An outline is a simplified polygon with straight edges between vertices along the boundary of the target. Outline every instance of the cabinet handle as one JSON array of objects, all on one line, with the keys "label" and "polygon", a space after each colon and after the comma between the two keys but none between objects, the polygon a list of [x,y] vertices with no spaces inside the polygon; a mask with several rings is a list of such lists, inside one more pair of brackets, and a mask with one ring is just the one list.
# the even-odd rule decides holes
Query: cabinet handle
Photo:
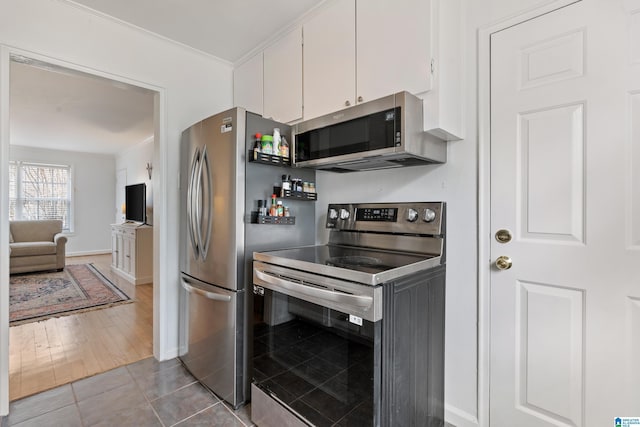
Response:
[{"label": "cabinet handle", "polygon": [[359,102],[363,102],[363,98],[362,96],[358,96],[357,101]]},{"label": "cabinet handle", "polygon": [[349,100],[346,100],[344,105],[346,106],[350,106],[351,104]]}]

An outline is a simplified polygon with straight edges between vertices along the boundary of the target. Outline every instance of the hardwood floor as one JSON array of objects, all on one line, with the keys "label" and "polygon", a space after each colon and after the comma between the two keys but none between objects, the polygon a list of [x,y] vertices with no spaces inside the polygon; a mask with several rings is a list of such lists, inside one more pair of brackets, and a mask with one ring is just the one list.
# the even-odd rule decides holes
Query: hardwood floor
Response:
[{"label": "hardwood floor", "polygon": [[10,327],[10,375],[9,382],[10,400],[14,400],[143,359],[152,355],[153,293],[152,284],[134,286],[112,273],[110,266],[111,254],[85,257],[68,257],[66,264],[92,263],[107,277],[130,297],[135,302],[101,309]]}]

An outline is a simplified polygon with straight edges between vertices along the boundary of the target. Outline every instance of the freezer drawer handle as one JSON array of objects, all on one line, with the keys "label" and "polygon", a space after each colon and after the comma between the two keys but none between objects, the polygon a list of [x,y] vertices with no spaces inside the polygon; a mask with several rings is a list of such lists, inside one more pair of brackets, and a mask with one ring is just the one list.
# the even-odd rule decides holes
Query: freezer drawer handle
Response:
[{"label": "freezer drawer handle", "polygon": [[181,280],[181,284],[186,291],[190,293],[195,293],[199,295],[203,296],[209,299],[214,300],[226,302],[231,302],[231,296],[223,295],[211,292],[208,292],[192,286],[188,284],[185,280]]},{"label": "freezer drawer handle", "polygon": [[283,292],[289,294],[293,292],[311,297],[319,298],[342,304],[349,304],[361,307],[370,307],[373,303],[373,297],[354,295],[334,291],[315,288],[299,283],[292,282],[279,277],[275,277],[257,269],[254,269],[255,277],[264,282],[259,284],[276,291],[290,291],[289,293]]}]

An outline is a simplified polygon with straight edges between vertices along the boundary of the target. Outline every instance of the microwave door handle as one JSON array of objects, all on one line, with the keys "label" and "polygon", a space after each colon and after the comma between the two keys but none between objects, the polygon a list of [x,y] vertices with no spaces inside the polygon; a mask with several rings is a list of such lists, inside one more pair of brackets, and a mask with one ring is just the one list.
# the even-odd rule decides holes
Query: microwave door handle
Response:
[{"label": "microwave door handle", "polygon": [[[204,232],[204,236],[201,235],[201,248],[202,258],[204,261],[207,257],[211,236],[213,210],[211,206],[213,198],[213,192],[210,165],[207,150],[205,145],[202,152],[201,161],[202,166],[201,175],[201,183],[203,178],[206,178],[206,200],[203,201],[207,202],[203,208],[204,212],[204,219],[206,222],[206,228]],[[202,227],[200,227],[200,232],[202,232]]]},{"label": "microwave door handle", "polygon": [[232,297],[228,295],[224,295],[212,292],[207,291],[194,287],[187,283],[184,277],[181,281],[182,286],[187,292],[196,294],[211,300],[226,302],[230,302]]},{"label": "microwave door handle", "polygon": [[199,149],[196,149],[191,163],[189,181],[187,188],[187,217],[189,234],[191,243],[196,259],[199,258],[199,250],[194,227],[195,227],[194,208],[194,190],[196,170],[197,170],[199,159]]},{"label": "microwave door handle", "polygon": [[254,269],[254,279],[258,279],[257,285],[279,292],[289,295],[293,293],[300,295],[319,298],[341,304],[347,304],[365,308],[373,305],[373,297],[365,296],[361,296],[312,287],[299,283],[292,282],[283,278],[273,276],[257,269]]}]

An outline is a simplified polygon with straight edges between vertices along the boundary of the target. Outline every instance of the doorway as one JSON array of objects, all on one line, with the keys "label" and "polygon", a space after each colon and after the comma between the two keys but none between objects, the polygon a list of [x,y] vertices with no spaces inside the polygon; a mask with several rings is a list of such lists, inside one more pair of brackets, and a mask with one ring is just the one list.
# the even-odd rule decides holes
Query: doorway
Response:
[{"label": "doorway", "polygon": [[640,376],[634,353],[640,345],[640,291],[638,237],[640,193],[637,188],[640,144],[640,115],[638,58],[629,57],[639,50],[631,34],[640,24],[632,12],[605,0],[584,0],[501,29],[490,35],[490,143],[487,156],[487,228],[481,239],[488,246],[487,257],[480,257],[488,277],[484,292],[488,309],[489,420],[492,425],[546,426],[569,425],[613,425],[614,418],[640,412],[640,394],[635,386]]},{"label": "doorway", "polygon": [[[162,173],[162,169],[159,162],[154,161],[159,158],[159,150],[158,99],[160,95],[159,91],[154,88],[143,88],[133,85],[128,82],[123,82],[122,79],[115,79],[111,76],[100,76],[73,68],[66,66],[69,64],[55,65],[50,63],[16,54],[11,54],[11,69],[13,65],[26,63],[34,64],[48,71],[87,80],[95,79],[119,89],[122,90],[123,88],[140,92],[146,92],[151,94],[151,118],[150,118],[153,143],[153,154],[140,165],[143,170],[145,179],[148,173],[144,168],[147,164],[154,163],[157,165],[155,169],[154,180],[158,180]],[[73,364],[69,364],[59,363],[57,371],[51,366],[47,369],[50,375],[52,374],[57,378],[53,381],[42,381],[43,387],[48,388],[61,384],[60,379],[66,382],[107,370],[123,364],[130,363],[137,356],[125,355],[118,357],[114,355],[110,361],[97,361],[90,366],[83,370],[79,366],[73,367]],[[143,301],[141,305],[137,302],[133,304],[144,307],[136,310],[136,313],[127,315],[137,317],[139,321],[145,323],[148,327],[144,334],[149,335],[146,339],[146,345],[140,346],[134,353],[138,354],[139,358],[151,356],[153,347],[152,342],[154,334],[151,332],[153,327],[153,317],[152,313],[153,303],[157,295],[157,290],[152,287],[143,285],[139,287],[132,286],[127,293],[131,296],[139,295]],[[32,333],[28,331],[26,332],[14,333],[14,329],[11,330],[11,347],[15,344],[21,345],[20,339],[30,335],[34,340],[38,339],[38,334],[45,330],[46,336],[42,337],[44,344],[40,346],[40,351],[47,347],[49,355],[45,355],[46,351],[41,351],[43,358],[48,357],[53,360],[53,352],[59,350],[63,343],[59,336],[56,345],[56,340],[51,337],[56,335],[55,329],[59,335],[64,335],[61,331],[66,329],[71,330],[83,321],[78,317],[74,318],[72,317],[81,315],[71,315],[63,322],[57,322],[57,325],[53,326],[54,322],[48,322],[51,324],[49,328],[40,328],[40,332],[37,332],[38,328],[31,328],[25,327],[24,330],[32,329]],[[90,255],[83,258],[76,258],[73,262],[92,262],[107,275],[109,275],[111,255],[100,255],[89,250],[84,252],[80,249],[78,254]],[[104,225],[109,234],[109,225],[113,220],[115,214],[116,218],[120,207],[115,202],[115,195],[117,192],[117,187],[116,183],[117,179],[115,172],[115,165],[113,175],[110,179],[113,184],[111,188],[113,197],[110,198],[113,202],[108,209],[107,215],[109,219],[105,224],[97,224],[100,228]],[[119,339],[126,333],[123,332],[120,337],[113,332],[119,328],[115,326],[108,332],[110,339],[104,339],[105,343],[111,342],[108,348],[104,348],[101,354],[105,355],[108,353],[117,353],[117,349],[115,346],[119,343],[126,345],[126,340]],[[106,321],[110,317],[115,319],[119,317],[118,315],[109,313],[105,311],[104,313],[94,313],[83,315],[83,319],[85,320],[92,316],[96,318],[96,314],[102,315],[101,317],[102,321],[95,322],[96,326],[108,324]],[[99,122],[104,118],[98,111],[88,111],[85,109],[78,108],[76,112],[86,115],[83,117]],[[40,390],[33,388],[33,383],[23,388],[29,391],[26,394],[22,391],[15,393],[10,389],[11,400],[17,397],[21,397],[27,394],[31,394]],[[158,253],[157,247],[160,243],[158,236],[160,234],[155,229],[154,249],[154,253]],[[107,245],[101,244],[96,247],[97,251],[108,249],[111,241],[110,236],[107,241]],[[126,288],[127,284],[122,282],[118,283],[119,277],[108,277],[119,286]],[[126,125],[118,122],[117,119],[103,123],[109,126]],[[64,100],[62,108],[73,107],[70,100]],[[38,350],[38,342],[34,341],[34,351],[27,350],[37,356]],[[9,361],[9,365],[16,364],[15,356],[12,352],[12,360]],[[109,100],[101,99],[97,104],[109,104]],[[73,336],[67,343],[82,340],[81,336],[74,340]],[[25,368],[25,359],[20,360],[21,369]],[[144,343],[146,338],[140,336],[139,342]],[[76,229],[74,237],[80,235],[80,230]],[[39,369],[35,364],[31,369],[27,366],[27,370]],[[67,357],[71,360],[79,355],[78,354]],[[13,368],[11,371],[12,381],[15,374]],[[30,150],[37,152],[38,148],[31,147]],[[151,174],[149,174],[149,185],[151,185]],[[148,135],[145,135],[141,140],[148,139]],[[18,128],[12,122],[12,129]],[[59,326],[65,321],[67,326]],[[47,375],[43,371],[42,380]],[[124,314],[123,308],[118,308],[122,311],[120,315]],[[76,212],[76,218],[82,213]],[[32,362],[38,362],[36,356]],[[85,352],[82,358],[88,357]],[[10,85],[13,80],[10,76]],[[3,156],[3,160],[9,158]],[[89,320],[89,324],[95,321]],[[86,324],[82,328],[86,330]],[[84,335],[86,338],[90,333]],[[150,201],[155,199],[150,197]],[[12,70],[12,74],[16,70]],[[154,198],[157,200],[162,198]],[[137,333],[143,333],[139,332],[131,331]]]}]

